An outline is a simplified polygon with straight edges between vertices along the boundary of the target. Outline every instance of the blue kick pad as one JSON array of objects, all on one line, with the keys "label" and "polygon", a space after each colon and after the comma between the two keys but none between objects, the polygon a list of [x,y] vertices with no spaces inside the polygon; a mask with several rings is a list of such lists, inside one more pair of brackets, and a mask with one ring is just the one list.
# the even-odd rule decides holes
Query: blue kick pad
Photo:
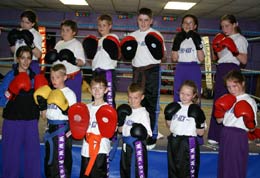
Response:
[{"label": "blue kick pad", "polygon": [[[148,172],[148,178],[167,178],[167,155],[166,151],[159,151],[156,150],[148,152],[149,167]],[[201,152],[201,162],[200,169],[199,178],[216,178],[217,166],[217,158],[218,154],[213,152],[209,152],[205,153]],[[249,157],[247,176],[247,178],[260,178],[260,174],[259,170],[260,164],[260,154],[250,154]],[[71,178],[79,178],[81,159],[81,147],[77,146],[73,146],[73,161],[72,174]],[[112,162],[110,162],[110,178],[120,178],[119,169],[120,158],[120,154],[121,150],[119,149],[116,154]],[[43,178],[44,178],[44,170],[43,166],[44,160],[44,145],[41,145],[41,151],[42,155],[41,159],[42,165],[42,174]],[[2,155],[0,157],[0,177],[2,177],[2,165],[4,164],[2,161]],[[23,166],[21,163],[21,178],[23,177]],[[2,146],[0,143],[0,149],[1,155],[2,153]],[[21,161],[22,164],[23,157]]]}]

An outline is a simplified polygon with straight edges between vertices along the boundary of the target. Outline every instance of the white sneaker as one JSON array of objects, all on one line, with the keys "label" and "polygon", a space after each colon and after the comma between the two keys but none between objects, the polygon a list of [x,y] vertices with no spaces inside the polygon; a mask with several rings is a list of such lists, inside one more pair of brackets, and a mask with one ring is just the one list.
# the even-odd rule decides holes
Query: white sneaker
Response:
[{"label": "white sneaker", "polygon": [[147,150],[151,150],[155,148],[156,144],[151,144],[153,145],[148,145],[146,146]]},{"label": "white sneaker", "polygon": [[218,145],[218,142],[214,140],[209,139],[208,142],[210,144],[214,145]]},{"label": "white sneaker", "polygon": [[164,135],[159,132],[158,131],[157,139],[163,139],[164,137]]}]

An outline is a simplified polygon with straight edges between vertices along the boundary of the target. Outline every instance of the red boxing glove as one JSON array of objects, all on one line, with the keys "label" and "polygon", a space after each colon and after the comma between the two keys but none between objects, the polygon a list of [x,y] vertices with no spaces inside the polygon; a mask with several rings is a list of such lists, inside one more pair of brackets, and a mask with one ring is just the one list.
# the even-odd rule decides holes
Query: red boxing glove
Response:
[{"label": "red boxing glove", "polygon": [[217,118],[223,118],[225,114],[225,112],[229,110],[233,105],[236,101],[236,97],[234,95],[230,94],[226,94],[222,96],[215,101],[214,106],[215,106],[214,115]]},{"label": "red boxing glove", "polygon": [[237,48],[235,43],[234,42],[231,38],[228,37],[226,38],[225,39],[221,41],[221,45],[224,47],[227,47],[229,51],[234,55],[232,56],[238,56],[239,52]]},{"label": "red boxing glove", "polygon": [[218,33],[214,38],[212,43],[212,47],[215,53],[216,51],[216,53],[222,51],[224,48],[224,46],[222,46],[221,41],[225,39],[225,35],[221,33]]},{"label": "red boxing glove", "polygon": [[48,81],[47,80],[43,74],[37,74],[34,78],[34,87],[35,91],[39,88],[43,86],[48,85]]},{"label": "red boxing glove", "polygon": [[237,102],[234,107],[234,114],[237,118],[242,117],[243,117],[244,122],[245,126],[249,129],[251,129],[255,128],[256,123],[255,122],[255,117],[254,112],[251,106],[247,101],[243,100],[242,100],[238,102]]},{"label": "red boxing glove", "polygon": [[260,129],[258,128],[257,127],[254,131],[250,132],[248,132],[248,136],[249,140],[254,140],[260,138]]},{"label": "red boxing glove", "polygon": [[31,83],[29,75],[25,72],[20,72],[11,82],[9,86],[8,90],[5,94],[5,96],[9,99],[11,99],[13,95],[17,95],[19,94],[21,90],[23,90],[27,92],[31,89]]}]

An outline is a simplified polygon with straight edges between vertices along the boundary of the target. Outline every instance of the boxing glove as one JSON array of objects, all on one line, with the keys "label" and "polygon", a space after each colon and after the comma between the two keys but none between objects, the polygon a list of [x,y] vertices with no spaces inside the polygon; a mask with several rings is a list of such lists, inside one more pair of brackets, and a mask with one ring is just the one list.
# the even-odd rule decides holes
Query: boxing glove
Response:
[{"label": "boxing glove", "polygon": [[237,118],[242,117],[243,117],[243,120],[245,125],[248,129],[252,129],[255,128],[256,124],[255,121],[255,117],[254,112],[251,106],[247,101],[243,100],[239,101],[235,104],[234,109],[234,114]]},{"label": "boxing glove", "polygon": [[214,38],[212,42],[212,47],[214,52],[217,53],[223,50],[224,48],[224,47],[221,43],[221,41],[225,39],[225,35],[221,33],[218,33]]},{"label": "boxing glove", "polygon": [[87,108],[86,104],[82,103],[75,103],[69,108],[68,113],[69,123],[71,132],[74,139],[80,139],[84,138],[85,135],[89,125],[90,116],[88,108]]},{"label": "boxing glove", "polygon": [[16,29],[12,29],[8,34],[7,38],[10,46],[14,46],[17,40],[20,39],[21,39],[21,31],[20,31]]},{"label": "boxing glove", "polygon": [[236,45],[232,39],[228,37],[227,37],[220,42],[220,43],[223,47],[227,47],[227,48],[233,55],[234,56],[238,56],[239,52],[236,46]]},{"label": "boxing glove", "polygon": [[145,43],[148,49],[153,57],[154,58],[157,60],[161,60],[163,58],[164,54],[164,45],[163,40],[161,36],[155,32],[149,32],[145,37]]},{"label": "boxing glove", "polygon": [[34,78],[34,90],[36,90],[41,87],[45,85],[48,85],[49,84],[47,80],[43,74],[37,74]]},{"label": "boxing glove", "polygon": [[193,117],[195,119],[196,127],[197,129],[201,129],[205,128],[205,122],[206,118],[204,113],[198,104],[191,104],[188,109],[188,117]]},{"label": "boxing glove", "polygon": [[31,81],[29,75],[25,72],[19,72],[19,74],[15,76],[13,80],[10,82],[8,90],[5,93],[6,98],[10,100],[11,99],[20,93],[20,91],[24,91],[28,92],[31,88]]},{"label": "boxing glove", "polygon": [[130,130],[130,135],[135,138],[138,138],[136,139],[143,141],[144,139],[145,141],[148,135],[146,128],[141,124],[139,123],[134,123],[133,122],[132,127]]},{"label": "boxing glove", "polygon": [[49,95],[47,99],[47,104],[51,105],[52,104],[53,104],[60,108],[60,109],[64,115],[65,115],[69,114],[67,113],[69,106],[68,102],[62,91],[59,89],[54,89],[56,90],[52,90]]},{"label": "boxing glove", "polygon": [[181,43],[186,39],[186,32],[184,31],[180,31],[182,32],[177,33],[175,37],[173,42],[172,51],[178,51],[180,48]]},{"label": "boxing glove", "polygon": [[34,95],[33,93],[35,103],[39,106],[40,111],[46,110],[47,108],[47,99],[50,93],[51,93],[51,88],[47,85],[46,85],[39,87],[36,91],[35,89]]},{"label": "boxing glove", "polygon": [[136,40],[133,36],[125,36],[127,37],[123,38],[120,44],[121,48],[121,51],[123,58],[129,61],[130,61],[135,57],[137,49],[138,44]]},{"label": "boxing glove", "polygon": [[98,40],[96,36],[92,35],[88,35],[83,41],[82,43],[85,54],[87,58],[87,59],[91,59],[91,61],[94,57],[97,51],[98,47]]},{"label": "boxing glove", "polygon": [[104,38],[106,39],[104,39],[102,44],[103,48],[108,54],[112,60],[118,60],[120,55],[120,45],[119,40],[115,37],[111,35],[109,35]]},{"label": "boxing glove", "polygon": [[166,106],[164,111],[165,119],[166,120],[172,120],[172,118],[181,108],[180,104],[177,102],[173,102],[171,103],[170,103]]},{"label": "boxing glove", "polygon": [[258,128],[254,128],[256,129],[251,132],[251,131],[248,132],[248,136],[249,140],[251,140],[260,139],[260,129]]},{"label": "boxing glove", "polygon": [[132,110],[130,106],[127,104],[123,104],[121,105],[117,108],[118,122],[118,126],[120,126],[118,127],[123,126],[124,122],[125,122],[125,118],[130,115],[132,114]]},{"label": "boxing glove", "polygon": [[187,33],[186,38],[192,38],[193,41],[195,45],[197,51],[198,50],[202,50],[203,48],[202,42],[201,38],[199,34],[192,30],[191,30]]},{"label": "boxing glove", "polygon": [[115,109],[112,106],[108,105],[104,105],[100,107],[96,113],[96,118],[98,125],[101,136],[105,137],[106,138],[112,138],[115,132],[118,120],[117,117],[117,113]]},{"label": "boxing glove", "polygon": [[24,41],[26,45],[30,47],[32,49],[36,48],[35,47],[34,42],[33,44],[34,37],[32,33],[28,30],[25,29],[21,31],[21,37]]},{"label": "boxing glove", "polygon": [[45,62],[48,64],[52,64],[58,60],[59,58],[59,57],[58,53],[56,49],[52,49],[48,51],[45,56]]},{"label": "boxing glove", "polygon": [[64,49],[60,50],[60,51],[58,55],[60,61],[66,61],[72,64],[73,65],[77,65],[76,60],[76,59],[73,52],[71,50],[67,49]]},{"label": "boxing glove", "polygon": [[222,96],[215,101],[214,106],[215,106],[214,115],[217,119],[219,118],[223,118],[227,110],[228,111],[233,106],[236,101],[236,97],[234,95],[230,94],[226,94]]}]

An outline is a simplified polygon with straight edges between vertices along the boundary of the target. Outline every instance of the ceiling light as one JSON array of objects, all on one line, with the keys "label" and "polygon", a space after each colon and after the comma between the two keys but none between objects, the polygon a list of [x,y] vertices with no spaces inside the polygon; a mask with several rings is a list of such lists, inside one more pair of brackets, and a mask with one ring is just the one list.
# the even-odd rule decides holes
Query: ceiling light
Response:
[{"label": "ceiling light", "polygon": [[185,2],[177,2],[172,1],[168,2],[165,6],[164,9],[168,9],[183,10],[188,10],[196,4],[197,3]]},{"label": "ceiling light", "polygon": [[89,4],[85,1],[87,0],[60,0],[63,4],[72,5],[87,5]]}]

